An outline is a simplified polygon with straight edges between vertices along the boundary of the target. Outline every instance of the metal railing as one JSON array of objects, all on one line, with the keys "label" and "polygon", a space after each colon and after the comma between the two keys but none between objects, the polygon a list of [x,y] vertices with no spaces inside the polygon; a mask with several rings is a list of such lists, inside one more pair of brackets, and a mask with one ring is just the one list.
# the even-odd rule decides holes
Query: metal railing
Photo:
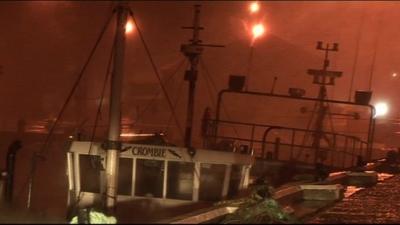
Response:
[{"label": "metal railing", "polygon": [[[331,132],[323,132],[323,134],[329,141],[328,146],[316,148],[314,146],[303,144],[299,145],[295,143],[297,133],[304,133],[303,137],[307,135],[313,135],[318,131],[304,129],[285,127],[271,126],[265,130],[262,141],[262,158],[266,158],[266,146],[265,144],[271,131],[276,130],[283,130],[289,131],[290,139],[290,143],[282,143],[280,137],[276,137],[274,144],[275,146],[274,150],[276,159],[279,159],[279,150],[280,146],[287,146],[290,148],[289,157],[289,161],[295,160],[300,162],[299,157],[305,149],[311,151],[313,157],[313,162],[316,163],[320,157],[323,164],[333,167],[340,168],[344,168],[356,166],[359,160],[367,158],[367,153],[368,143],[357,137]],[[295,148],[299,149],[295,158]]]},{"label": "metal railing", "polygon": [[[262,96],[271,98],[284,99],[290,99],[307,101],[312,102],[322,101],[317,98],[304,97],[300,97],[270,93],[257,92],[251,91],[235,91],[226,89],[220,91],[218,95],[218,99],[217,104],[215,125],[214,136],[217,136],[220,123],[223,122],[220,118],[221,109],[220,111],[223,100],[223,96],[226,94],[235,94],[255,96]],[[374,117],[375,113],[375,109],[373,105],[360,104],[355,102],[334,100],[328,99],[324,99],[323,102],[328,103],[349,105],[367,108],[369,109],[369,121],[367,135],[367,147],[366,160],[371,160],[372,149],[373,137],[374,139],[375,122]]]},{"label": "metal railing", "polygon": [[[247,135],[233,136],[216,135],[215,130],[216,120],[209,120],[210,128],[206,135],[207,145],[204,147],[222,150],[251,152],[255,157],[267,160],[292,161],[300,162],[308,164],[315,164],[318,158],[323,158],[322,163],[333,168],[349,168],[357,165],[361,159],[365,160],[368,156],[368,142],[364,141],[357,137],[331,132],[322,132],[327,138],[327,144],[321,146],[317,149],[308,142],[303,140],[312,135],[317,131],[312,130],[297,128],[277,126],[264,124],[258,124],[219,120],[218,125],[220,126],[224,124],[232,127],[237,126],[247,127],[246,132]],[[229,147],[228,145],[220,144],[224,142],[230,143]]]}]

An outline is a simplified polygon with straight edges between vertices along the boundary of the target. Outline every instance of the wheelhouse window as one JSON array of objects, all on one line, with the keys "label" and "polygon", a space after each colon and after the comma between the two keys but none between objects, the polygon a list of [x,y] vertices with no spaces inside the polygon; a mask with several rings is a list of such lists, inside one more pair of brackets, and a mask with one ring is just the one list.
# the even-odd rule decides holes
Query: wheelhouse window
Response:
[{"label": "wheelhouse window", "polygon": [[244,168],[240,165],[232,165],[230,180],[229,185],[228,193],[228,197],[232,197],[236,195],[238,192],[240,184],[241,178],[242,168]]},{"label": "wheelhouse window", "polygon": [[135,196],[151,197],[162,198],[163,189],[164,167],[164,161],[159,160],[141,159],[137,159],[136,162],[137,163],[136,168]]},{"label": "wheelhouse window", "polygon": [[168,164],[167,190],[167,198],[187,200],[191,200],[193,193],[194,163],[186,162],[181,162],[169,161]]},{"label": "wheelhouse window", "polygon": [[120,158],[119,163],[118,182],[118,194],[121,195],[131,195],[132,193],[132,175],[133,163],[133,159],[127,158]]},{"label": "wheelhouse window", "polygon": [[100,156],[88,155],[81,154],[79,156],[80,178],[80,183],[81,191],[85,192],[100,193],[100,172],[102,167],[101,162]]},{"label": "wheelhouse window", "polygon": [[226,165],[218,164],[211,164],[203,163],[201,164],[200,179],[200,183],[199,198],[200,200],[209,201],[213,201],[220,200],[221,198],[222,192],[225,173]]}]

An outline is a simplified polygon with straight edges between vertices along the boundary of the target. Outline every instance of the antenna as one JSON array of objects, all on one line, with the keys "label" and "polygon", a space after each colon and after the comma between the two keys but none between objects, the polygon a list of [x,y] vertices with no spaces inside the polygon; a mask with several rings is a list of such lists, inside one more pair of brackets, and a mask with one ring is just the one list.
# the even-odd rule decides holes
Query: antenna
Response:
[{"label": "antenna", "polygon": [[323,64],[323,68],[321,70],[311,69],[308,70],[308,74],[312,75],[314,78],[312,83],[320,85],[319,95],[318,97],[319,101],[316,106],[317,116],[315,124],[315,132],[313,135],[313,141],[312,145],[315,150],[315,155],[314,162],[317,164],[319,160],[322,161],[324,160],[323,153],[320,147],[320,143],[321,139],[325,137],[323,130],[323,122],[326,115],[329,110],[329,106],[324,103],[324,99],[327,97],[326,85],[335,85],[335,79],[342,76],[342,72],[338,71],[329,71],[328,68],[330,63],[329,58],[329,52],[334,51],[338,52],[338,43],[333,43],[332,47],[328,42],[324,47],[322,41],[318,41],[315,49],[320,50],[325,52],[325,56]]},{"label": "antenna", "polygon": [[201,44],[202,42],[200,39],[200,30],[203,30],[204,28],[200,26],[200,11],[201,5],[194,5],[194,16],[193,25],[189,27],[181,27],[184,29],[189,29],[193,30],[192,37],[189,44],[181,44],[181,51],[188,59],[190,63],[190,69],[186,71],[184,79],[189,82],[188,97],[186,124],[184,144],[188,151],[191,156],[195,156],[195,149],[191,146],[192,133],[194,106],[195,90],[198,70],[197,69],[200,57],[203,51],[203,47],[225,47],[221,45],[209,44]]},{"label": "antenna", "polygon": [[364,26],[365,18],[365,8],[362,13],[361,22],[358,29],[356,41],[355,56],[353,63],[351,78],[350,87],[349,92],[348,101],[351,101],[352,94],[353,88],[354,78],[356,74],[357,66],[359,55],[360,42],[362,37],[362,30]]},{"label": "antenna", "polygon": [[326,44],[326,47],[323,47],[323,42],[318,40],[316,49],[319,50],[325,51],[325,56],[322,70],[309,69],[307,73],[315,77],[314,78],[313,82],[314,84],[318,84],[323,86],[328,85],[334,85],[335,83],[335,79],[342,76],[342,72],[338,71],[328,71],[327,68],[328,68],[330,64],[329,58],[329,52],[332,51],[338,51],[338,43],[333,43],[333,48],[332,46],[331,48],[329,44]]}]

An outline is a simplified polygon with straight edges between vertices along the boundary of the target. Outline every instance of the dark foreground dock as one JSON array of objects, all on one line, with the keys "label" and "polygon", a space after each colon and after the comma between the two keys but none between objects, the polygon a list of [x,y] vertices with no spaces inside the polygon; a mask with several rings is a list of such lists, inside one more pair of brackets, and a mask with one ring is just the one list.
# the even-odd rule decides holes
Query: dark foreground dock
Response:
[{"label": "dark foreground dock", "polygon": [[400,175],[396,175],[372,187],[361,190],[337,203],[331,207],[324,210],[318,213],[312,218],[307,221],[307,223],[320,224],[345,224],[349,223],[358,224],[374,224],[378,223],[383,224],[396,224],[400,223]]}]

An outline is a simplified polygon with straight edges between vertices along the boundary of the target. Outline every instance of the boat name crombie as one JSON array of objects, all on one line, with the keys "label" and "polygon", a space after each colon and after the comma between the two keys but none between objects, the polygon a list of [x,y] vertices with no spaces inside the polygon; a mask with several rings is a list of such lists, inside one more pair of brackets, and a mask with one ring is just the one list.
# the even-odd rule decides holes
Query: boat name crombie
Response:
[{"label": "boat name crombie", "polygon": [[132,149],[132,154],[135,155],[145,156],[158,157],[166,157],[166,149],[160,148],[151,147],[137,146],[133,146]]}]

